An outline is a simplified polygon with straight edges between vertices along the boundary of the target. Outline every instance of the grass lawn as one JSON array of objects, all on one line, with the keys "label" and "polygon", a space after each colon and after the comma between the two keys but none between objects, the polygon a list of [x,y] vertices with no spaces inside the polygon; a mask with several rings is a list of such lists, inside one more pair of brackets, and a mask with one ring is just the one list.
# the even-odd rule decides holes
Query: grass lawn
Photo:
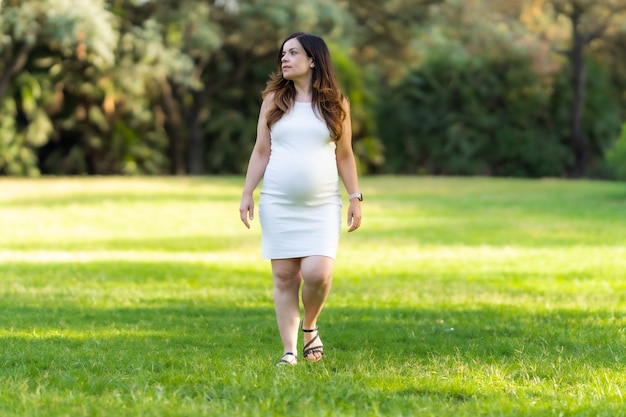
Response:
[{"label": "grass lawn", "polygon": [[626,184],[588,181],[379,177],[362,179],[364,222],[358,233],[342,233],[332,293],[319,323],[327,352],[322,363],[280,369],[274,365],[282,353],[274,317],[269,263],[260,259],[260,227],[256,219],[250,231],[240,224],[238,210],[242,178],[144,178],[0,179],[0,416],[116,416],[626,416]]}]

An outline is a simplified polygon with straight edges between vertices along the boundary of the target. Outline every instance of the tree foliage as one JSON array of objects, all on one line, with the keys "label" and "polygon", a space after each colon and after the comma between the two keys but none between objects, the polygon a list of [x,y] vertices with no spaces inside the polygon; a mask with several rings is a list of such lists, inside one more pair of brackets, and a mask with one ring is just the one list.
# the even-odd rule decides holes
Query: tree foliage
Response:
[{"label": "tree foliage", "polygon": [[0,0],[0,175],[75,174],[168,174],[243,173],[253,144],[261,96],[269,73],[276,70],[277,49],[284,37],[295,30],[322,34],[330,46],[340,83],[351,100],[354,145],[361,173],[416,172],[531,176],[571,174],[607,175],[605,156],[617,140],[619,127],[626,118],[626,17],[618,0],[389,0],[315,0],[304,2],[273,0]]},{"label": "tree foliage", "polygon": [[[528,12],[522,3],[493,4],[485,1],[450,2],[437,8],[430,21],[434,24],[420,37],[424,62],[385,97],[379,112],[379,126],[381,137],[387,148],[387,169],[392,171],[454,174],[528,176],[567,176],[578,159],[577,149],[572,143],[572,103],[581,98],[571,86],[568,62],[553,52],[553,46],[537,31],[529,31],[523,18],[513,22],[505,16],[520,16]],[[586,146],[585,170],[596,175],[604,175],[601,158],[620,125],[618,96],[611,90],[610,73],[599,65],[596,58],[588,56],[585,61],[590,63],[585,84],[590,92],[583,97],[580,125]],[[451,21],[463,23],[453,26],[447,25]]]},{"label": "tree foliage", "polygon": [[626,181],[626,122],[622,127],[621,135],[613,145],[607,152],[607,161],[615,176],[618,180]]},{"label": "tree foliage", "polygon": [[550,117],[551,111],[550,79],[540,80],[529,66],[530,61],[523,56],[516,57],[481,59],[450,60],[440,56],[430,60],[408,77],[393,92],[381,109],[379,121],[382,136],[388,145],[399,148],[388,153],[396,158],[388,157],[388,169],[409,174],[486,175],[521,176],[535,177],[560,175],[568,161],[567,148],[563,142],[565,127],[563,121]]},{"label": "tree foliage", "polygon": [[88,70],[92,73],[104,72],[114,64],[113,46],[117,41],[117,33],[111,25],[111,15],[103,7],[102,2],[95,1],[83,7],[77,7],[76,2],[68,0],[41,0],[37,1],[10,1],[2,5],[0,21],[0,99],[2,112],[0,122],[0,173],[33,175],[38,172],[36,150],[47,144],[49,139],[58,132],[51,116],[66,109],[63,97],[65,89],[83,90],[88,94],[93,90],[90,85],[81,85],[75,73]]}]

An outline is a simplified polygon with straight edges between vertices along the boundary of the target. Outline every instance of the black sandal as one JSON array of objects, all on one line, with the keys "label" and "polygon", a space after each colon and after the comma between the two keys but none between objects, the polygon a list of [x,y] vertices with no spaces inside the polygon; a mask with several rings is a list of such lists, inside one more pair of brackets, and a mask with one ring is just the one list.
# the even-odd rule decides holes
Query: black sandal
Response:
[{"label": "black sandal", "polygon": [[[320,353],[322,357],[324,354],[324,350],[323,345],[311,347],[309,347],[312,343],[319,339],[319,331],[316,336],[303,346],[303,357],[307,360],[311,362],[317,362],[323,358],[316,360],[311,360],[307,359],[308,356],[315,353]],[[302,322],[301,330],[306,333],[316,332],[320,328],[317,326],[313,329],[304,329]]]},{"label": "black sandal", "polygon": [[[277,364],[277,366],[282,366],[287,365],[296,366],[298,362],[297,357],[294,353],[290,352],[285,352],[280,361]],[[287,355],[288,356],[292,356],[294,358],[291,360],[286,359]]]}]

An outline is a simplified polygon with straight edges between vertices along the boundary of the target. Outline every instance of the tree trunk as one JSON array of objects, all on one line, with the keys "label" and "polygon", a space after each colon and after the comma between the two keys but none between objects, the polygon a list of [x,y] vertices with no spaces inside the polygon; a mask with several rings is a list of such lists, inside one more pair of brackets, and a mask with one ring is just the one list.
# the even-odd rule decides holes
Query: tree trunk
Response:
[{"label": "tree trunk", "polygon": [[569,175],[577,178],[583,176],[587,167],[588,157],[588,148],[586,139],[584,133],[582,119],[586,93],[586,69],[584,57],[584,44],[577,38],[571,52],[572,75],[571,79],[573,92],[573,101],[570,114],[570,123],[571,145],[574,152],[574,162]]},{"label": "tree trunk", "polygon": [[193,104],[188,114],[187,122],[189,129],[188,157],[189,169],[189,175],[205,175],[205,159],[203,141],[201,126],[200,114],[202,103],[202,92],[193,92]]},{"label": "tree trunk", "polygon": [[173,94],[171,86],[168,80],[162,79],[160,82],[162,89],[164,108],[166,116],[166,129],[169,141],[169,153],[172,166],[171,170],[172,174],[180,176],[186,175],[185,153],[185,146],[183,132],[183,127],[181,121],[181,112],[179,104]]}]

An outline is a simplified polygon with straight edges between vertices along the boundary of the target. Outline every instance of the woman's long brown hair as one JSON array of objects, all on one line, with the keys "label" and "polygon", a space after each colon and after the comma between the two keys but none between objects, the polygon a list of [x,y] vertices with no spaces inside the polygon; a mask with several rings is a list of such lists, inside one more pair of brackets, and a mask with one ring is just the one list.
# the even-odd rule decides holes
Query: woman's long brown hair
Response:
[{"label": "woman's long brown hair", "polygon": [[293,104],[296,93],[294,83],[283,78],[281,68],[282,52],[284,45],[288,40],[296,38],[300,43],[309,57],[313,58],[314,64],[312,78],[312,106],[317,109],[324,119],[331,133],[331,138],[335,141],[339,140],[343,133],[343,122],[346,116],[346,111],[343,104],[345,97],[339,88],[327,45],[321,37],[301,32],[296,32],[286,38],[280,48],[278,56],[278,66],[279,70],[271,75],[266,87],[262,94],[263,99],[273,92],[273,103],[266,115],[267,125],[269,129],[287,113]]}]

